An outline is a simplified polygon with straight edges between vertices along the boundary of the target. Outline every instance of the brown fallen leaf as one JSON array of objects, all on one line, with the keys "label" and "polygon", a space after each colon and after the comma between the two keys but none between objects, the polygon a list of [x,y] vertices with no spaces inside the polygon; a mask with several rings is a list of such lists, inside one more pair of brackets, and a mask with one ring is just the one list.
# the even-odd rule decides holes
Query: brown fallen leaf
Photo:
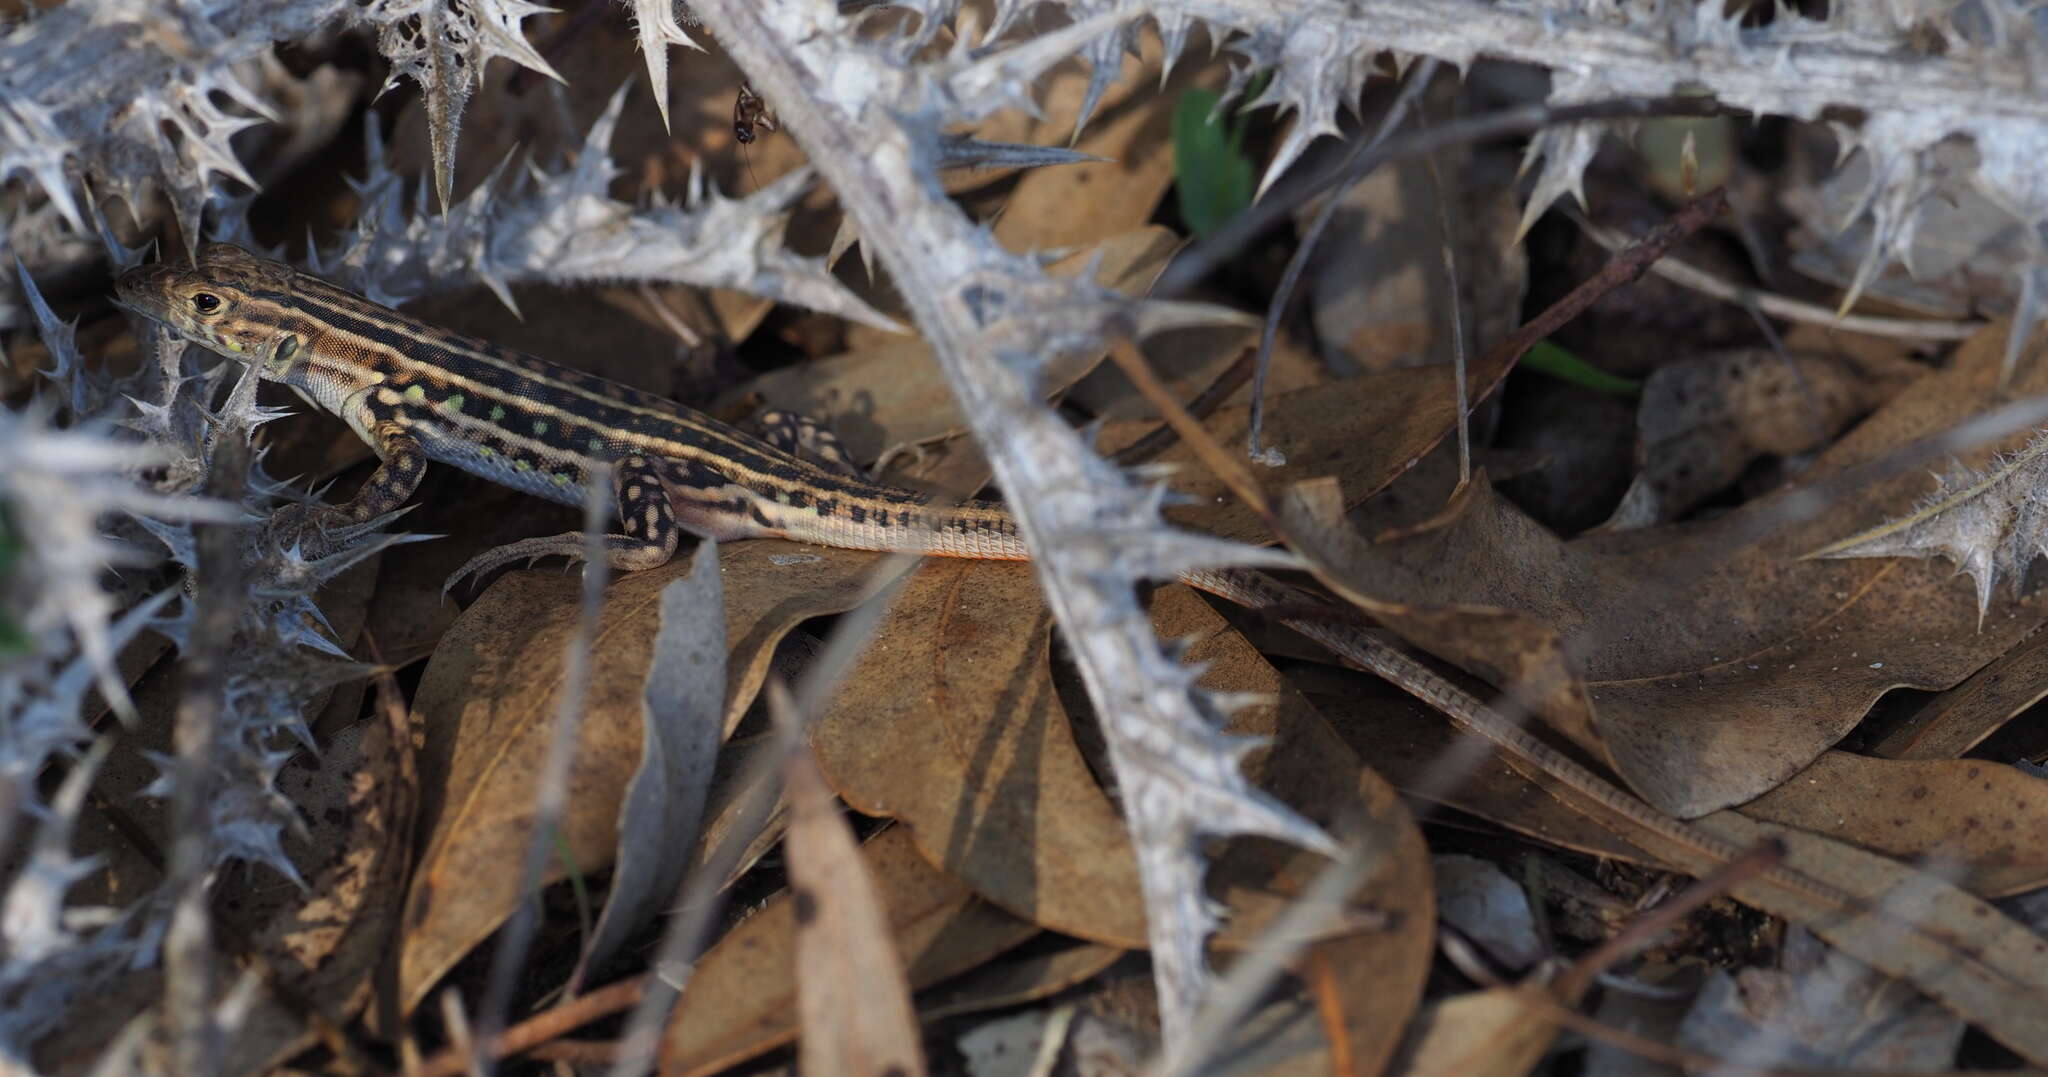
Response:
[{"label": "brown fallen leaf", "polygon": [[1091,943],[1077,943],[1051,952],[998,960],[944,982],[919,996],[918,1005],[919,1020],[930,1022],[949,1017],[1010,1007],[1052,996],[1095,977],[1129,953],[1123,949]]},{"label": "brown fallen leaf", "polygon": [[1581,812],[1575,811],[1511,767],[1491,745],[1461,733],[1433,709],[1378,678],[1354,672],[1306,666],[1289,672],[1289,681],[1304,694],[1349,746],[1404,793],[1439,803],[1555,846],[1596,856],[1647,864],[1659,863]]},{"label": "brown fallen leaf", "polygon": [[1543,1011],[1524,1000],[1519,987],[1500,987],[1451,996],[1425,1007],[1388,1072],[1399,1077],[1518,1077],[1531,1071],[1547,1051],[1559,1029]]},{"label": "brown fallen leaf", "polygon": [[[409,1013],[441,975],[500,924],[519,899],[516,878],[499,868],[527,847],[534,810],[532,779],[549,744],[567,642],[574,632],[580,582],[558,573],[508,574],[461,616],[430,661],[413,704],[424,727],[422,826],[426,841],[408,900],[401,951],[400,998]],[[661,587],[689,570],[680,560],[660,569],[625,575],[608,589],[596,639],[562,839],[579,870],[596,873],[609,865],[616,849],[620,801],[641,757],[643,688],[654,643]],[[781,637],[806,618],[849,610],[864,595],[877,555],[760,540],[721,547],[728,655],[724,732],[728,734],[755,695]],[[563,877],[559,859],[549,863],[546,881]]]},{"label": "brown fallen leaf", "polygon": [[1905,722],[1881,738],[1870,750],[1877,756],[1906,759],[1956,759],[2048,695],[2048,635],[2037,631],[1954,687],[1931,698]]},{"label": "brown fallen leaf", "polygon": [[852,834],[807,750],[797,749],[782,770],[792,815],[785,843],[796,929],[792,969],[800,1025],[799,1064],[803,1072],[888,1077],[915,1077],[927,1072],[902,957],[889,938],[890,920]]},{"label": "brown fallen leaf", "polygon": [[1789,781],[1740,808],[1742,814],[1753,819],[1820,833],[1908,862],[1928,861],[1931,870],[1951,877],[1957,885],[1986,898],[2001,897],[2048,885],[2048,852],[2039,839],[2048,832],[2048,782],[2011,766],[1985,760],[1888,760],[1836,751],[1824,754]]},{"label": "brown fallen leaf", "polygon": [[[1527,283],[1529,257],[1517,238],[1518,204],[1513,183],[1505,178],[1516,166],[1507,152],[1462,144],[1439,151],[1434,162],[1419,158],[1389,163],[1343,190],[1305,282],[1318,336],[1345,372],[1380,371],[1395,367],[1450,363],[1454,310],[1468,327],[1463,341],[1468,357],[1483,352],[1515,329]],[[1451,303],[1451,276],[1445,268],[1445,217],[1453,234],[1458,305]],[[1419,108],[1441,117],[1449,101],[1418,101]],[[1363,123],[1374,130],[1384,117],[1384,107],[1372,109]],[[1447,187],[1453,195],[1448,214],[1438,208],[1439,196]]]},{"label": "brown fallen leaf", "polygon": [[[1270,696],[1274,703],[1244,707],[1230,717],[1229,733],[1269,739],[1271,746],[1246,757],[1245,774],[1311,819],[1354,834],[1363,855],[1375,858],[1365,883],[1349,898],[1352,909],[1369,915],[1371,922],[1313,943],[1299,960],[1300,974],[1323,998],[1331,1063],[1340,1072],[1369,1075],[1384,1069],[1420,1000],[1435,949],[1435,890],[1427,846],[1398,794],[1336,735],[1335,731],[1253,646],[1192,589],[1174,584],[1153,593],[1151,615],[1161,637],[1190,641],[1184,660],[1207,667],[1200,683],[1213,691]],[[1258,843],[1223,857],[1216,871],[1228,896],[1244,888],[1266,889],[1292,899],[1327,862],[1313,854]]]},{"label": "brown fallen leaf", "polygon": [[[1686,818],[1748,800],[1787,779],[1852,728],[1878,696],[1894,687],[1944,688],[1957,682],[2044,622],[2044,605],[2038,599],[2010,605],[1978,629],[1975,596],[1940,565],[1909,561],[1801,561],[1799,556],[1924,493],[1924,478],[1910,473],[1862,486],[1853,498],[1831,497],[1823,514],[1802,520],[1788,515],[1808,486],[1791,488],[1705,523],[1560,542],[1480,483],[1434,526],[1374,545],[1330,530],[1299,533],[1304,550],[1332,541],[1343,549],[1326,563],[1350,582],[1351,596],[1423,616],[1437,634],[1415,639],[1481,675],[1533,684],[1542,716],[1609,763],[1634,789],[1670,813]],[[1992,330],[1965,345],[1952,367],[1930,376],[1853,430],[1812,465],[1807,485],[1951,427],[1975,413],[1994,390],[2004,338]],[[1485,628],[1492,638],[1458,647],[1460,619]],[[2021,393],[2048,386],[2048,364],[2037,364]]]},{"label": "brown fallen leaf", "polygon": [[1900,358],[1869,364],[1848,355],[1803,352],[1783,356],[1765,347],[1691,356],[1660,366],[1646,379],[1638,411],[1637,477],[1604,527],[1635,528],[1676,519],[1715,493],[1733,484],[1757,457],[1805,452],[1825,446],[1841,429],[1926,373],[1927,367]]},{"label": "brown fallen leaf", "polygon": [[[786,890],[735,926],[700,958],[663,1035],[659,1071],[662,1077],[696,1077],[715,1073],[791,1041],[797,1036],[795,965],[796,902]],[[896,952],[904,956],[906,977],[913,990],[926,987],[974,968],[1039,933],[1037,928],[977,899],[971,890],[932,868],[916,850],[903,826],[882,830],[861,847],[861,857],[878,890]]]},{"label": "brown fallen leaf", "polygon": [[[1179,63],[1161,85],[1161,44],[1149,26],[1140,36],[1139,56],[1126,56],[1115,87],[1123,92],[1116,98],[1106,97],[1071,147],[1104,160],[1032,170],[1021,176],[1005,201],[992,231],[1006,250],[1027,253],[1096,245],[1103,238],[1145,227],[1174,181],[1172,124],[1175,104],[1188,89],[1221,87],[1228,73],[1223,63]],[[1053,77],[1036,102],[1050,116],[1077,117],[1088,78],[1076,65],[1065,65],[1064,77]],[[1071,131],[1044,131],[1043,144],[1065,144],[1073,137]]]},{"label": "brown fallen leaf", "polygon": [[929,559],[904,582],[891,611],[812,727],[812,743],[825,777],[850,806],[864,813],[896,818],[932,862],[995,904],[1042,927],[1128,949],[1147,946],[1136,863],[1121,817],[1099,786],[1076,745],[1052,680],[1049,659],[1051,623],[1029,564]]}]

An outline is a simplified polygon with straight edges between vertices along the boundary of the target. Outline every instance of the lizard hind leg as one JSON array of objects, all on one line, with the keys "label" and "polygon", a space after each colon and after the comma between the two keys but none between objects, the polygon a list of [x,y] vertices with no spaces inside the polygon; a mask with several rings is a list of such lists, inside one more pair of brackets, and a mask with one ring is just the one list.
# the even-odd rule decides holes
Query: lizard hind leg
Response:
[{"label": "lizard hind leg", "polygon": [[772,446],[837,474],[866,479],[867,475],[837,435],[812,417],[779,409],[770,409],[760,413],[755,420],[763,440]]},{"label": "lizard hind leg", "polygon": [[[657,469],[647,459],[635,456],[622,459],[613,471],[613,490],[623,533],[603,535],[602,546],[607,564],[615,570],[625,572],[653,569],[669,562],[678,545],[680,528],[673,504]],[[444,595],[466,578],[482,578],[511,563],[523,561],[529,566],[543,557],[564,556],[573,564],[587,558],[586,538],[582,532],[569,532],[558,535],[523,539],[477,554],[448,578],[443,589]]]}]

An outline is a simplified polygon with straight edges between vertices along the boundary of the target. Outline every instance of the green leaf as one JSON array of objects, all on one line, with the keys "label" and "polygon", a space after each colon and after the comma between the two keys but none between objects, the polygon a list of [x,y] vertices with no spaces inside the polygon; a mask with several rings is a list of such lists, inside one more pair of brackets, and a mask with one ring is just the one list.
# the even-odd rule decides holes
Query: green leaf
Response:
[{"label": "green leaf", "polygon": [[[5,608],[0,608],[0,657],[26,652],[28,645],[27,636]],[[5,506],[0,504],[0,584],[3,585],[17,558],[18,550]],[[5,594],[7,589],[0,585],[0,593]]]},{"label": "green leaf", "polygon": [[1521,361],[1522,367],[1595,391],[1626,396],[1640,396],[1642,386],[1640,381],[1617,376],[1596,368],[1554,343],[1544,340],[1535,344]]},{"label": "green leaf", "polygon": [[1214,115],[1220,97],[1216,92],[1197,89],[1184,93],[1177,104],[1173,119],[1174,156],[1177,206],[1183,220],[1196,236],[1204,236],[1250,205],[1254,178],[1253,164],[1239,149],[1244,129],[1239,124],[1228,130]]}]

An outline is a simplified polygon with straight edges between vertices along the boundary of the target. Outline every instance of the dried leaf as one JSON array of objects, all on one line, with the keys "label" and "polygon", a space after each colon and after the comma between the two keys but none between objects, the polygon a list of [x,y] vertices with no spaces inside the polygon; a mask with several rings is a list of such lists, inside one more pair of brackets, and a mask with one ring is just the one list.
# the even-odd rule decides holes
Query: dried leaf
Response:
[{"label": "dried leaf", "polygon": [[1675,519],[1736,481],[1753,460],[1766,454],[1785,455],[1810,451],[1826,445],[1842,429],[1927,371],[1925,367],[1902,360],[1870,370],[1846,357],[1804,353],[1782,356],[1770,349],[1744,349],[1685,358],[1658,367],[1648,379],[1637,415],[1639,473],[1606,527],[1639,527]]},{"label": "dried leaf", "polygon": [[607,959],[628,936],[649,921],[672,898],[692,862],[684,853],[695,846],[724,731],[722,708],[726,693],[726,638],[718,543],[705,541],[692,556],[689,576],[668,583],[660,593],[657,633],[643,693],[642,747],[638,767],[626,788],[619,816],[618,846],[605,907],[571,978],[570,994],[576,993],[591,968]]},{"label": "dried leaf", "polygon": [[992,902],[1043,927],[1129,949],[1147,945],[1136,869],[1124,823],[1079,752],[1051,678],[1049,659],[1051,618],[1042,603],[1032,566],[996,562],[927,561],[902,585],[890,613],[811,730],[822,772],[849,805],[863,813],[898,818],[930,860]]},{"label": "dried leaf", "polygon": [[[1172,102],[1188,87],[1221,85],[1224,70],[1221,64],[1187,65],[1163,79],[1155,43],[1147,40],[1143,61],[1127,60],[1117,85],[1129,91],[1124,100],[1108,102],[1073,147],[1103,160],[1029,171],[1018,180],[994,225],[994,235],[1006,249],[1023,253],[1090,247],[1112,237],[1144,229],[1173,180]],[[1054,77],[1040,103],[1053,114],[1077,104],[1072,95],[1077,79]]]},{"label": "dried leaf", "polygon": [[1094,978],[1127,954],[1124,949],[1097,944],[1079,943],[1048,953],[1035,953],[1019,958],[998,960],[954,978],[923,994],[919,1000],[919,1018],[927,1023],[960,1015],[1010,1007],[1052,996]]},{"label": "dried leaf", "polygon": [[1522,999],[1522,992],[1531,988],[1501,987],[1452,996],[1424,1008],[1390,1071],[1399,1077],[1518,1077],[1531,1071],[1549,1048],[1558,1031],[1554,1021]]},{"label": "dried leaf", "polygon": [[[793,1040],[797,1036],[795,942],[798,909],[787,890],[733,928],[700,958],[664,1033],[659,1071],[662,1077],[697,1077],[715,1073]],[[894,948],[905,959],[907,980],[915,990],[970,970],[1039,933],[1037,928],[978,900],[968,888],[932,868],[915,849],[903,826],[882,831],[862,846],[862,859],[880,894]]]},{"label": "dried leaf", "polygon": [[[1272,745],[1247,757],[1245,773],[1311,819],[1354,826],[1363,855],[1376,858],[1366,882],[1349,900],[1361,923],[1312,944],[1301,959],[1301,974],[1321,995],[1333,1071],[1368,1074],[1384,1069],[1420,999],[1435,948],[1435,885],[1422,835],[1397,793],[1337,735],[1301,694],[1200,596],[1183,585],[1172,585],[1155,592],[1150,607],[1161,636],[1188,641],[1183,660],[1205,669],[1202,686],[1238,699],[1261,699],[1234,712],[1226,729],[1234,735],[1258,737]],[[1238,848],[1215,870],[1227,898],[1240,908],[1255,910],[1247,891],[1293,899],[1327,862],[1314,854],[1262,844]],[[1233,916],[1231,936],[1250,938],[1249,931],[1253,915]]]},{"label": "dried leaf", "polygon": [[2048,851],[2038,839],[2048,831],[2048,782],[2014,767],[1984,760],[1890,760],[1829,751],[1788,782],[1740,808],[1742,814],[1760,820],[1817,832],[1908,862],[1921,862],[1979,896],[2000,897],[2048,885]]},{"label": "dried leaf", "polygon": [[[1371,545],[1337,533],[1319,537],[1343,546],[1332,564],[1357,596],[1410,618],[1415,641],[1498,683],[1525,681],[1544,718],[1605,759],[1641,796],[1684,818],[1750,799],[1785,780],[1841,737],[1883,692],[1899,686],[1939,689],[1954,684],[2043,622],[2042,606],[2029,601],[1977,627],[1975,601],[1932,566],[1908,561],[1797,561],[1841,523],[1911,499],[1914,475],[1867,485],[1853,498],[1831,498],[1823,515],[1786,522],[1810,485],[1960,423],[1977,411],[1997,380],[2001,340],[1995,327],[1972,340],[1953,363],[1863,422],[1811,466],[1803,483],[1708,522],[1641,535],[1596,534],[1563,544],[1479,483],[1432,528]],[[2031,375],[2020,391],[2034,391],[2047,375]]]},{"label": "dried leaf", "polygon": [[[506,576],[462,615],[429,663],[414,703],[427,734],[422,764],[425,846],[408,901],[400,976],[402,1005],[409,1012],[442,974],[498,925],[524,895],[513,892],[518,880],[501,867],[527,849],[535,804],[530,780],[549,744],[566,643],[575,629],[580,582],[556,573],[520,573]],[[617,847],[622,794],[641,761],[646,678],[657,633],[661,589],[688,569],[676,564],[624,576],[608,590],[598,629],[561,838],[579,869],[591,873],[609,865]],[[726,545],[720,554],[729,651],[723,737],[736,724],[765,676],[776,642],[802,619],[850,609],[863,596],[876,555],[771,541]],[[551,860],[544,881],[562,878],[563,864]]]},{"label": "dried leaf", "polygon": [[784,766],[784,784],[792,809],[785,845],[795,923],[795,949],[792,967],[800,1025],[799,1065],[805,1072],[917,1077],[926,1070],[903,959],[889,937],[892,921],[849,828],[808,751],[798,749]]},{"label": "dried leaf", "polygon": [[1931,698],[1912,717],[1871,746],[1872,755],[1908,759],[1950,759],[1959,757],[2048,695],[2048,636],[2036,632],[1956,686]]}]

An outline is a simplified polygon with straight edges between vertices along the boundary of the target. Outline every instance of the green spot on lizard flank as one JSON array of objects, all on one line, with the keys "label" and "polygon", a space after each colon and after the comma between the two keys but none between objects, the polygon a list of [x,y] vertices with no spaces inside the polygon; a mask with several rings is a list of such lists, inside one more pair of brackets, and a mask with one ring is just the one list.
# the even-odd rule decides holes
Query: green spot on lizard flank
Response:
[{"label": "green spot on lizard flank", "polygon": [[425,398],[425,392],[424,387],[418,384],[414,384],[407,387],[404,391],[403,395],[407,400],[414,401],[423,401]]},{"label": "green spot on lizard flank", "polygon": [[566,487],[572,482],[573,477],[565,473],[558,473],[551,476],[556,485]]},{"label": "green spot on lizard flank", "polygon": [[450,396],[443,401],[441,405],[445,410],[457,412],[461,412],[465,404],[465,395],[457,393]]},{"label": "green spot on lizard flank", "polygon": [[518,459],[514,461],[515,469],[521,472],[530,471],[532,467],[531,463],[523,459]]},{"label": "green spot on lizard flank", "polygon": [[505,416],[505,409],[501,406],[494,405],[489,414],[489,420],[494,423],[501,422]]},{"label": "green spot on lizard flank", "polygon": [[495,449],[487,445],[478,445],[475,450],[479,456],[487,458],[495,456]]},{"label": "green spot on lizard flank", "polygon": [[542,436],[546,434],[549,428],[549,423],[545,420],[536,420],[533,424],[533,430],[536,436]]},{"label": "green spot on lizard flank", "polygon": [[588,443],[588,449],[593,454],[601,454],[605,452],[608,447],[602,438],[592,437]]}]

